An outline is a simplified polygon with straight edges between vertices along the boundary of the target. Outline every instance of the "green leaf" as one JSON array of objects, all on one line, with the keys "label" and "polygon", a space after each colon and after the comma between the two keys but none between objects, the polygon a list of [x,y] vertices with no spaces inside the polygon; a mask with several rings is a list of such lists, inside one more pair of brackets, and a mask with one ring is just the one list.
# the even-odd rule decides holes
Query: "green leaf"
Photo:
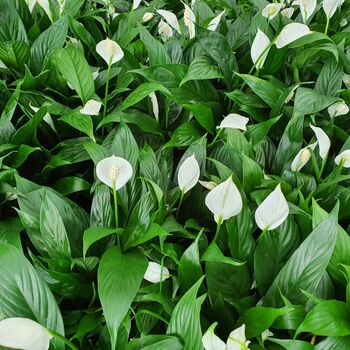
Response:
[{"label": "green leaf", "polygon": [[15,218],[13,217],[0,222],[0,244],[8,243],[13,245],[14,246],[19,249],[22,249],[20,238],[20,233],[23,229],[23,226],[19,218]]},{"label": "green leaf", "polygon": [[[41,279],[36,271],[20,250],[9,244],[0,244],[0,271],[1,275],[0,284],[0,308],[4,317],[23,317],[32,319],[38,322],[44,326],[57,332],[63,335],[64,329],[62,317],[55,298],[46,284]],[[62,342],[56,341],[56,349],[61,350],[65,348]]]},{"label": "green leaf", "polygon": [[184,104],[181,106],[191,111],[195,117],[198,123],[210,133],[213,134],[215,129],[215,124],[214,117],[212,111],[212,109],[204,104],[196,103],[193,103],[189,104]]},{"label": "green leaf", "polygon": [[162,349],[173,350],[183,350],[183,345],[178,337],[163,335],[149,335],[141,338],[134,339],[128,343],[126,350],[158,350]]},{"label": "green leaf", "polygon": [[202,341],[202,335],[200,321],[200,315],[201,305],[204,301],[206,296],[205,294],[198,298],[196,297],[200,286],[204,278],[201,278],[185,293],[177,304],[172,314],[167,331],[167,334],[179,336],[184,342],[183,350],[192,350],[194,349],[203,350]]},{"label": "green leaf", "polygon": [[101,259],[98,271],[98,291],[103,310],[110,336],[112,350],[116,349],[118,330],[132,303],[138,291],[147,267],[147,260],[141,253],[132,252],[122,253],[118,247],[113,247],[105,252]]},{"label": "green leaf", "polygon": [[273,338],[269,338],[269,340],[280,345],[285,349],[290,350],[314,350],[315,348],[313,345],[307,342],[298,340],[277,339]]},{"label": "green leaf", "polygon": [[247,128],[248,132],[247,133],[247,138],[251,141],[254,146],[264,139],[267,135],[272,126],[280,119],[282,115],[275,117],[263,122],[258,123],[253,125],[248,125]]},{"label": "green leaf", "polygon": [[239,261],[236,260],[236,259],[224,256],[220,249],[214,241],[208,246],[208,247],[202,256],[201,261],[219,262],[227,264],[234,266],[241,266],[245,264],[245,262]]},{"label": "green leaf", "polygon": [[13,1],[9,0],[0,0],[0,42],[9,41],[27,41],[27,36],[25,28],[21,19],[19,15],[14,6]]},{"label": "green leaf", "polygon": [[241,316],[238,321],[239,324],[246,324],[246,335],[247,339],[250,339],[256,337],[270,327],[271,327],[275,320],[280,316],[288,313],[288,309],[280,309],[264,307],[258,306],[260,307],[254,307],[246,310]]},{"label": "green leaf", "polygon": [[64,17],[56,22],[46,30],[40,34],[38,38],[33,42],[31,49],[30,67],[31,67],[34,74],[39,74],[41,70],[45,65],[55,49],[58,49],[62,48],[66,40],[68,29],[68,20]]},{"label": "green leaf", "polygon": [[89,66],[82,52],[70,45],[68,48],[62,49],[57,50],[55,56],[56,61],[56,65],[61,73],[65,78],[74,88],[77,92],[83,103],[86,103],[93,96],[94,92],[94,83],[91,71]]},{"label": "green leaf", "polygon": [[181,82],[180,86],[191,80],[199,80],[214,79],[218,79],[223,78],[223,74],[221,72],[219,68],[209,57],[203,55],[197,57],[192,61],[190,65],[187,73],[185,77]]},{"label": "green leaf", "polygon": [[77,110],[72,113],[67,115],[62,116],[60,119],[74,128],[84,133],[91,138],[94,143],[95,141],[92,119],[90,115],[86,115],[79,112],[79,110]]},{"label": "green leaf", "polygon": [[169,141],[164,145],[164,149],[166,147],[186,147],[190,145],[195,141],[201,137],[202,135],[200,132],[199,128],[196,123],[190,122],[186,123],[184,123],[175,130],[172,136],[170,141]]},{"label": "green leaf", "polygon": [[350,305],[336,300],[328,300],[320,303],[310,310],[304,321],[299,327],[295,335],[305,332],[311,333],[315,335],[337,337],[350,335],[350,321],[348,317],[350,310]]},{"label": "green leaf", "polygon": [[8,68],[12,68],[23,73],[24,71],[24,66],[28,61],[30,53],[29,45],[25,42],[21,41],[9,42],[0,42],[0,59]]},{"label": "green leaf", "polygon": [[286,263],[277,276],[263,299],[265,305],[278,306],[282,306],[281,293],[293,303],[298,304],[302,304],[306,302],[306,297],[301,290],[304,290],[310,293],[314,293],[323,276],[332,255],[335,246],[337,235],[337,218],[339,206],[336,206],[332,212],[303,242]]},{"label": "green leaf", "polygon": [[40,212],[40,229],[43,241],[46,247],[46,249],[50,257],[54,259],[67,258],[71,258],[71,251],[69,242],[64,224],[59,212],[54,203],[48,197],[45,192],[41,205]]},{"label": "green leaf", "polygon": [[160,91],[165,93],[170,94],[168,90],[163,85],[156,83],[145,83],[140,85],[133,91],[131,93],[123,102],[120,107],[120,111],[122,111],[134,105],[139,102],[150,94],[155,91]]}]

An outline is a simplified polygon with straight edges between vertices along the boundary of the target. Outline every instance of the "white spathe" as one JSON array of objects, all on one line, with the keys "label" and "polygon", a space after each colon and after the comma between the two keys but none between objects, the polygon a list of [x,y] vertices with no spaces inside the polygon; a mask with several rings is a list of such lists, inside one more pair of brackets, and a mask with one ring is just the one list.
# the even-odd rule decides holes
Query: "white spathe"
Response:
[{"label": "white spathe", "polygon": [[286,16],[284,17],[290,18],[292,17],[294,13],[294,8],[292,7],[288,7],[290,8],[286,8],[282,10],[281,11],[281,15]]},{"label": "white spathe", "polygon": [[277,16],[281,9],[282,9],[283,5],[282,3],[272,3],[267,5],[266,5],[264,9],[262,11],[262,15],[270,20]]},{"label": "white spathe", "polygon": [[86,102],[83,108],[80,109],[80,113],[87,115],[98,115],[102,104],[101,102],[94,100],[91,99]]},{"label": "white spathe", "polygon": [[[46,113],[43,118],[43,119],[57,134],[57,130],[52,119],[51,115],[48,113]],[[38,107],[33,106],[30,101],[29,105],[30,107],[35,113],[39,111],[40,108]]]},{"label": "white spathe", "polygon": [[279,226],[285,221],[288,216],[289,212],[289,207],[281,189],[280,183],[265,199],[260,205],[257,209],[255,213],[255,220],[258,226],[262,230],[273,230]]},{"label": "white spathe", "polygon": [[159,106],[157,97],[155,93],[156,92],[153,92],[149,94],[149,96],[151,100],[153,113],[156,120],[159,121]]},{"label": "white spathe", "polygon": [[161,20],[158,25],[158,32],[161,37],[162,40],[165,41],[170,37],[174,36],[173,35],[173,30],[170,25],[165,22],[162,20]]},{"label": "white spathe", "polygon": [[165,267],[163,265],[163,268],[160,264],[153,262],[149,262],[148,265],[147,269],[144,276],[144,279],[152,283],[158,283],[165,280],[169,278],[170,276],[169,270]]},{"label": "white spathe", "polygon": [[316,140],[316,142],[301,149],[293,160],[291,164],[291,170],[294,171],[298,172],[299,171],[307,164],[311,157],[311,155],[310,148],[313,152],[316,147],[318,142]]},{"label": "white spathe", "polygon": [[331,118],[349,113],[349,108],[347,104],[343,101],[339,101],[341,102],[337,102],[332,105],[328,107],[328,113]]},{"label": "white spathe", "polygon": [[133,10],[136,10],[139,6],[141,2],[141,0],[133,0]]},{"label": "white spathe", "polygon": [[319,154],[322,159],[325,159],[329,151],[331,144],[330,140],[328,136],[321,128],[311,125],[310,126],[311,128],[314,132],[318,142],[319,148]]},{"label": "white spathe", "polygon": [[322,2],[322,6],[327,18],[330,19],[335,13],[338,7],[341,7],[344,2],[344,0],[323,0]]},{"label": "white spathe", "polygon": [[211,181],[203,181],[199,180],[198,182],[205,188],[209,190],[215,189],[214,188],[218,185],[215,182]]},{"label": "white spathe", "polygon": [[154,14],[155,13],[147,12],[143,15],[142,20],[142,22],[145,23],[149,22],[152,18],[153,20]]},{"label": "white spathe", "polygon": [[166,21],[169,25],[180,33],[181,33],[180,26],[177,18],[175,14],[169,11],[160,9],[162,10],[157,10],[157,13],[161,15]]},{"label": "white spathe", "polygon": [[235,113],[231,113],[225,117],[217,128],[218,129],[227,128],[238,129],[246,131],[246,126],[249,121],[249,118],[240,115]]},{"label": "white spathe", "polygon": [[184,22],[188,29],[190,39],[194,38],[195,36],[195,24],[196,20],[195,15],[191,9],[187,4],[183,3],[184,7],[185,7],[184,14]]},{"label": "white spathe", "polygon": [[230,334],[227,340],[226,344],[217,336],[216,336],[214,332],[216,325],[217,327],[217,322],[216,322],[210,326],[205,333],[202,338],[202,342],[205,350],[249,350],[250,341],[247,341],[245,334],[245,324],[234,330]]},{"label": "white spathe", "polygon": [[38,323],[30,319],[18,317],[4,319],[0,321],[0,346],[5,347],[16,349],[27,350],[48,350],[50,341],[53,336],[50,334],[49,330],[44,327]]},{"label": "white spathe", "polygon": [[316,8],[317,2],[317,0],[299,0],[300,6],[300,10],[304,23],[308,22],[307,21],[311,16],[314,12]]},{"label": "white spathe", "polygon": [[44,11],[47,15],[52,22],[53,20],[53,18],[52,13],[50,7],[49,1],[47,0],[36,0],[36,3],[43,8]]},{"label": "white spathe", "polygon": [[97,164],[96,169],[96,174],[99,180],[107,185],[113,189],[115,182],[115,189],[117,190],[123,187],[129,180],[132,177],[133,171],[131,164],[125,159],[121,157],[117,157],[113,155],[110,157],[104,158]]},{"label": "white spathe", "polygon": [[311,32],[308,26],[304,24],[298,23],[292,23],[288,24],[282,29],[275,42],[277,48],[281,48],[284,47],[300,38],[307,35],[311,33]]},{"label": "white spathe", "polygon": [[268,48],[270,44],[270,40],[268,36],[263,32],[259,29],[258,30],[254,39],[252,45],[250,53],[251,54],[252,62],[255,64],[257,69],[261,69],[264,64],[269,52]]},{"label": "white spathe", "polygon": [[106,38],[98,43],[96,46],[96,51],[105,61],[108,65],[113,64],[120,61],[124,56],[124,53],[120,46],[114,41],[108,38]]},{"label": "white spathe", "polygon": [[348,168],[350,168],[350,149],[347,149],[340,153],[335,159],[335,162],[338,166],[342,161],[343,163],[343,167]]},{"label": "white spathe", "polygon": [[350,86],[350,75],[345,73],[344,72],[342,80],[346,87],[349,88]]},{"label": "white spathe", "polygon": [[188,192],[191,189],[196,185],[199,179],[200,175],[200,168],[197,160],[196,159],[194,155],[192,155],[184,160],[180,166],[179,168],[178,175],[178,184],[180,188],[180,190],[184,193]]},{"label": "white spathe", "polygon": [[205,199],[205,203],[208,208],[214,215],[214,220],[218,223],[228,219],[240,213],[243,207],[243,204],[240,192],[239,191],[233,181],[231,175],[227,180],[218,185],[208,193]]},{"label": "white spathe", "polygon": [[211,31],[215,31],[220,23],[221,19],[225,12],[225,10],[223,10],[223,11],[209,22],[207,29]]}]

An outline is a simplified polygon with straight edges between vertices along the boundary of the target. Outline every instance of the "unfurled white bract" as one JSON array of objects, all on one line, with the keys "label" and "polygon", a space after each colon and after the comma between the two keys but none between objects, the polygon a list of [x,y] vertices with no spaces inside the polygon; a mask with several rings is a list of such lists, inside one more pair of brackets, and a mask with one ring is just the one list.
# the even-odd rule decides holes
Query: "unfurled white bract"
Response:
[{"label": "unfurled white bract", "polygon": [[211,31],[215,31],[220,23],[222,17],[225,12],[225,10],[223,10],[223,11],[209,22],[207,29]]},{"label": "unfurled white bract", "polygon": [[247,123],[249,122],[249,118],[240,115],[235,113],[231,113],[225,117],[217,128],[217,129],[228,128],[244,130],[248,130],[246,128]]},{"label": "unfurled white bract", "polygon": [[136,10],[139,6],[141,2],[141,0],[133,0],[133,10]]},{"label": "unfurled white bract", "polygon": [[284,47],[300,38],[307,35],[311,33],[311,32],[308,26],[304,24],[298,23],[292,23],[288,24],[282,29],[275,42],[277,48],[281,48]]},{"label": "unfurled white bract", "polygon": [[108,65],[113,64],[118,62],[124,57],[124,53],[120,46],[114,41],[108,38],[106,38],[98,43],[96,46],[96,51],[105,61]]},{"label": "unfurled white bract", "polygon": [[102,104],[101,102],[94,100],[88,100],[85,104],[83,108],[80,109],[80,113],[87,115],[98,115]]},{"label": "unfurled white bract", "polygon": [[38,323],[30,319],[18,317],[14,317],[12,318],[8,318],[0,321],[0,346],[10,348],[24,350],[48,350],[51,338],[53,337],[47,329]]},{"label": "unfurled white bract", "polygon": [[264,64],[269,52],[269,50],[270,40],[267,35],[258,28],[258,30],[252,44],[250,53],[253,62],[256,66],[257,69],[261,69]]},{"label": "unfurled white bract", "polygon": [[316,142],[312,144],[305,147],[300,150],[293,160],[291,164],[291,170],[294,171],[298,172],[299,171],[307,164],[311,157],[311,153],[310,150],[314,151],[314,150],[316,147],[318,142]]},{"label": "unfurled white bract", "polygon": [[308,22],[307,21],[311,16],[314,12],[316,8],[317,4],[317,0],[299,0],[300,6],[300,10],[303,20],[304,23]]},{"label": "unfurled white bract", "polygon": [[238,189],[234,183],[231,176],[227,180],[218,185],[208,193],[205,199],[205,203],[208,208],[214,215],[214,220],[218,223],[228,219],[240,213],[243,207],[242,197]]},{"label": "unfurled white bract", "polygon": [[270,20],[277,16],[280,11],[282,8],[283,4],[281,3],[271,3],[267,5],[266,5],[264,9],[262,11],[262,15]]},{"label": "unfurled white bract", "polygon": [[331,144],[330,140],[328,136],[321,128],[314,126],[310,125],[311,128],[314,132],[318,142],[319,150],[319,154],[322,159],[325,159],[329,151]]},{"label": "unfurled white bract", "polygon": [[170,276],[169,270],[165,267],[163,265],[163,268],[160,264],[153,262],[149,262],[148,265],[147,269],[144,276],[144,279],[152,283],[158,283],[165,280],[169,278]]},{"label": "unfurled white bract", "polygon": [[185,8],[184,13],[184,24],[187,26],[188,30],[190,39],[191,39],[195,37],[195,24],[196,20],[195,15],[191,9],[187,4],[183,3],[183,4]]},{"label": "unfurled white bract", "polygon": [[335,159],[335,163],[338,165],[342,162],[343,167],[348,168],[350,168],[350,149],[349,149],[342,151]]},{"label": "unfurled white bract", "polygon": [[328,107],[328,113],[331,118],[342,115],[348,114],[349,112],[349,108],[347,104],[343,101],[339,102],[337,102],[332,105]]},{"label": "unfurled white bract", "polygon": [[289,207],[281,189],[280,183],[265,199],[260,205],[257,209],[255,213],[255,220],[258,226],[262,230],[272,230],[276,228],[282,224],[287,218],[289,213]]},{"label": "unfurled white bract", "polygon": [[205,333],[202,338],[202,342],[205,350],[249,350],[250,341],[247,341],[245,334],[245,323],[238,328],[232,331],[229,336],[226,344],[218,337],[215,335],[214,331],[217,324],[216,322],[211,325]]},{"label": "unfurled white bract", "polygon": [[160,9],[162,10],[157,10],[157,13],[161,15],[170,26],[180,33],[181,33],[180,26],[177,18],[175,14],[169,11]]},{"label": "unfurled white bract", "polygon": [[130,179],[132,177],[133,171],[131,164],[125,159],[121,157],[117,157],[113,155],[113,156],[103,159],[97,164],[96,169],[96,174],[99,180],[107,185],[113,189],[115,183],[115,189],[117,190],[123,187]]},{"label": "unfurled white bract", "polygon": [[322,2],[322,6],[327,18],[330,19],[335,13],[338,7],[340,8],[344,2],[346,0],[323,0]]},{"label": "unfurled white bract", "polygon": [[200,168],[198,162],[195,157],[196,156],[192,155],[184,160],[180,166],[178,172],[178,184],[180,188],[180,190],[184,193],[188,192],[191,189],[196,185],[199,179],[200,175]]}]

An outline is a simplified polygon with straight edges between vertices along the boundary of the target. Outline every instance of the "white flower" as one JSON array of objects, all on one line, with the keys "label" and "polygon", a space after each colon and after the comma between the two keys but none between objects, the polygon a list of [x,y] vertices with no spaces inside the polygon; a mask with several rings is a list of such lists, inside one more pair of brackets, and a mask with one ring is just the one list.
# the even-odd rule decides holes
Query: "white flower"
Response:
[{"label": "white flower", "polygon": [[26,3],[30,12],[32,13],[33,10],[36,3],[36,0],[26,0]]},{"label": "white flower", "polygon": [[343,167],[348,168],[350,168],[350,149],[347,149],[340,153],[335,159],[335,162],[338,166],[341,162],[342,161],[343,163]]},{"label": "white flower", "polygon": [[4,319],[0,321],[0,346],[9,348],[25,350],[48,350],[49,348],[50,339],[53,337],[47,329],[38,323],[30,319],[17,317],[10,318]]},{"label": "white flower", "polygon": [[96,46],[96,52],[105,60],[108,65],[113,64],[119,61],[124,57],[124,53],[120,46],[114,41],[108,38],[99,42]]},{"label": "white flower", "polygon": [[156,92],[152,92],[149,96],[151,100],[153,112],[154,116],[157,121],[159,121],[159,107],[157,97],[155,93]]},{"label": "white flower", "polygon": [[277,48],[281,48],[284,47],[289,44],[306,35],[310,34],[311,32],[307,25],[299,23],[291,23],[289,24],[288,24],[282,29],[275,42]]},{"label": "white flower", "polygon": [[80,113],[87,115],[98,115],[102,104],[101,103],[101,102],[94,100],[88,100],[82,109],[80,109]]},{"label": "white flower", "polygon": [[251,342],[246,340],[245,331],[245,324],[243,324],[243,325],[236,329],[231,332],[228,338],[227,343],[227,350],[249,350],[248,346]]},{"label": "white flower", "polygon": [[169,25],[180,33],[181,33],[179,23],[175,14],[169,11],[165,10],[157,10],[157,13],[161,15],[166,21]]},{"label": "white flower", "polygon": [[319,148],[319,153],[321,158],[324,159],[327,155],[329,151],[331,143],[330,144],[330,140],[326,133],[320,128],[315,126],[310,125],[316,136],[318,142]]},{"label": "white flower", "polygon": [[262,341],[264,342],[269,338],[267,337],[272,337],[274,334],[268,329],[266,329],[261,335]]},{"label": "white flower", "polygon": [[2,68],[7,69],[6,65],[0,60],[0,68]]},{"label": "white flower", "polygon": [[305,147],[300,150],[294,159],[291,164],[291,170],[294,171],[298,172],[299,171],[307,164],[311,157],[311,154],[310,149],[313,151],[317,145],[318,142],[316,142],[312,144]]},{"label": "white flower", "polygon": [[165,41],[170,37],[174,36],[173,35],[173,29],[167,23],[162,20],[161,20],[158,25],[158,32],[161,37],[162,40]]},{"label": "white flower", "polygon": [[293,16],[294,12],[294,8],[290,7],[288,8],[286,8],[281,11],[281,15],[286,16],[284,17],[291,18]]},{"label": "white flower", "polygon": [[51,21],[53,20],[52,11],[51,13],[50,5],[48,0],[36,0],[36,3],[40,5],[38,6],[41,6]]},{"label": "white flower", "polygon": [[337,7],[341,7],[344,2],[344,0],[323,0],[322,5],[322,6],[327,18],[329,19],[335,14]]},{"label": "white flower", "polygon": [[211,31],[215,31],[220,23],[222,17],[225,12],[225,10],[223,10],[223,11],[209,22],[207,29]]},{"label": "white flower", "polygon": [[139,6],[141,2],[141,0],[133,0],[133,10],[136,10]]},{"label": "white flower", "polygon": [[347,26],[348,23],[347,18],[343,18],[340,22],[340,26],[343,27]]},{"label": "white flower", "polygon": [[216,322],[210,326],[205,333],[202,338],[202,342],[205,350],[249,350],[248,346],[251,342],[246,340],[245,333],[245,324],[236,329],[231,332],[227,340],[227,344],[224,343],[220,338],[215,335],[214,331],[217,324]]},{"label": "white flower", "polygon": [[184,22],[188,29],[190,39],[194,38],[195,36],[195,23],[196,19],[194,14],[190,7],[187,4],[183,3],[184,7],[185,7],[184,16]]},{"label": "white flower", "polygon": [[279,226],[285,221],[288,216],[289,212],[289,207],[281,189],[280,183],[265,199],[260,205],[257,209],[255,213],[255,220],[258,226],[262,230],[273,230]]},{"label": "white flower", "polygon": [[99,68],[98,68],[94,70],[93,69],[92,74],[93,80],[95,80],[98,76],[99,72]]},{"label": "white flower", "polygon": [[214,214],[214,218],[217,223],[221,222],[239,214],[243,208],[243,204],[241,196],[239,191],[230,176],[227,180],[218,185],[208,193],[205,199],[205,203],[209,210]]},{"label": "white flower", "polygon": [[343,101],[339,102],[337,102],[332,105],[328,107],[328,113],[331,118],[338,116],[347,114],[349,112],[349,108],[345,102]]},{"label": "white flower", "polygon": [[342,80],[343,82],[346,86],[348,89],[350,86],[350,75],[349,75],[345,73],[344,74]]},{"label": "white flower", "polygon": [[240,115],[235,113],[231,113],[225,117],[217,128],[217,129],[228,128],[244,130],[245,132],[246,128],[246,124],[249,122],[249,118]]},{"label": "white flower", "polygon": [[195,157],[196,156],[192,155],[184,160],[182,164],[180,165],[178,173],[178,184],[182,192],[185,193],[187,192],[194,187],[197,183],[199,179],[200,173],[200,168],[198,162]]},{"label": "white flower", "polygon": [[122,188],[129,180],[132,177],[133,171],[131,164],[123,158],[114,156],[110,156],[112,157],[105,158],[98,163],[96,167],[96,174],[100,181],[104,183],[113,189],[115,183],[115,190]]},{"label": "white flower", "polygon": [[169,278],[170,276],[169,270],[165,267],[163,265],[163,268],[160,264],[153,262],[148,262],[148,267],[145,273],[144,278],[146,280],[152,283],[158,283],[165,280]]},{"label": "white flower", "polygon": [[146,12],[143,16],[142,21],[143,23],[147,23],[148,22],[154,17],[154,13]]},{"label": "white flower", "polygon": [[214,188],[218,185],[215,182],[211,181],[203,181],[199,180],[198,182],[204,187],[209,190],[215,189]]},{"label": "white flower", "polygon": [[267,49],[270,44],[270,40],[266,34],[259,29],[258,30],[252,44],[251,50],[250,52],[253,63],[255,64],[257,69],[259,69],[263,66],[268,55],[269,49]]},{"label": "white flower", "polygon": [[279,13],[282,8],[283,4],[279,3],[272,3],[265,6],[265,7],[262,11],[262,15],[270,20],[274,18]]},{"label": "white flower", "polygon": [[300,10],[304,23],[308,22],[307,21],[311,16],[314,12],[316,8],[317,2],[317,0],[300,0]]}]

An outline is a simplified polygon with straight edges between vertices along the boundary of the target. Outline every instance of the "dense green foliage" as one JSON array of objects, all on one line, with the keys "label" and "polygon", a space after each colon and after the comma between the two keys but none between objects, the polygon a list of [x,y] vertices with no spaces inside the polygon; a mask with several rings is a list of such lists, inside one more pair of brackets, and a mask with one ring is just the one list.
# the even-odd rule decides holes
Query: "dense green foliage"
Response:
[{"label": "dense green foliage", "polygon": [[[346,105],[350,104],[350,5],[347,0],[328,20],[320,2],[305,22],[312,32],[280,48],[273,44],[282,28],[291,23],[304,23],[299,5],[293,4],[294,13],[291,18],[279,13],[269,20],[262,13],[268,1],[198,0],[188,4],[195,15],[194,36],[184,22],[184,4],[177,0],[143,1],[135,10],[127,0],[84,0],[48,1],[0,0],[0,316],[30,318],[70,339],[79,349],[90,350],[203,350],[202,336],[214,322],[218,323],[215,332],[225,343],[231,331],[244,324],[250,349],[329,350],[350,350],[350,239],[349,235],[350,205],[350,155],[335,163],[335,158],[350,147],[350,121]],[[193,154],[199,163],[201,180],[219,184],[231,177],[242,198],[244,210],[218,224],[204,202],[209,190],[199,184],[182,194],[177,182],[180,164]],[[289,206],[289,216],[276,229],[268,230],[258,228],[253,213],[279,183]],[[96,164],[113,154],[129,161],[134,171],[129,182],[113,196],[113,190],[96,177]],[[267,35],[271,42],[265,63],[257,70],[251,59],[251,48],[258,29]],[[107,37],[119,43],[125,57],[109,66],[96,50],[96,45]],[[151,283],[143,278],[149,261],[162,265],[172,276],[159,283]],[[221,129],[215,128],[231,112],[249,117],[246,131],[228,127]],[[168,26],[158,9],[173,11],[180,24],[180,31]],[[102,101],[100,112],[95,115],[82,114],[81,110],[88,100]],[[225,9],[216,30],[208,30],[208,24]],[[50,349],[64,350],[63,341],[52,339]],[[319,127],[330,139],[330,147],[325,141],[310,125]],[[295,168],[292,163],[299,155],[304,166]],[[118,204],[119,218],[115,217],[114,198]],[[266,329],[274,334],[266,340]],[[160,20],[165,31],[159,33]]]}]

